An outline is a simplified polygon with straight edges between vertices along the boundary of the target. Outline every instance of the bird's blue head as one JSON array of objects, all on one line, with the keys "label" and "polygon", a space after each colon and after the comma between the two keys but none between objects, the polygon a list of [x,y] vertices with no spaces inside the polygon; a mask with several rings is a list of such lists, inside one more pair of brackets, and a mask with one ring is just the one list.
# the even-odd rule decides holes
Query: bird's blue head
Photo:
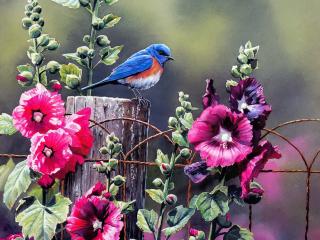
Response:
[{"label": "bird's blue head", "polygon": [[146,49],[152,56],[156,58],[161,65],[164,65],[167,61],[172,60],[173,60],[173,57],[171,55],[171,51],[169,47],[167,45],[163,44],[153,44],[146,48]]}]

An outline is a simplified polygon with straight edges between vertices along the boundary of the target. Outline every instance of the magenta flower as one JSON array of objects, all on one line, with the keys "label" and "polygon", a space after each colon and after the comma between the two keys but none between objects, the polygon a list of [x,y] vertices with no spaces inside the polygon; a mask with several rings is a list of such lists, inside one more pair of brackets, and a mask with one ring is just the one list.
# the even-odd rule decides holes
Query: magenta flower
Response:
[{"label": "magenta flower", "polygon": [[251,154],[249,154],[246,161],[241,165],[242,171],[240,177],[240,182],[242,190],[242,197],[245,198],[249,192],[250,190],[250,182],[259,175],[260,171],[264,168],[265,164],[271,159],[278,159],[282,156],[281,155],[279,151],[277,146],[274,147],[270,142],[266,141],[262,141],[257,147],[255,147]]},{"label": "magenta flower", "polygon": [[22,94],[20,100],[20,105],[15,108],[13,112],[13,122],[16,128],[20,131],[23,136],[30,138],[36,133],[46,133],[47,131],[59,128],[62,125],[65,112],[64,105],[60,95],[49,91],[41,84],[37,84],[36,88],[34,88]]},{"label": "magenta flower", "polygon": [[[26,238],[24,238],[22,233],[17,233],[19,234],[12,234],[8,236],[5,238],[0,238],[0,240],[22,240]],[[32,237],[30,238],[28,239],[30,240],[34,240],[34,238]]]},{"label": "magenta flower", "polygon": [[240,113],[244,113],[253,125],[255,129],[261,129],[265,126],[265,122],[271,112],[271,106],[265,102],[265,97],[263,92],[263,88],[261,85],[255,78],[249,78],[244,80],[240,80],[237,86],[231,87],[230,92],[230,101],[231,109],[236,112]]},{"label": "magenta flower", "polygon": [[219,96],[217,94],[215,89],[213,85],[214,80],[212,79],[207,79],[206,82],[207,82],[205,94],[203,95],[202,100],[203,107],[204,109],[210,106],[215,106],[219,104]]},{"label": "magenta flower", "polygon": [[200,152],[200,156],[207,163],[208,167],[215,167],[219,166],[223,167],[230,166],[236,163],[242,162],[252,149],[251,145],[252,135],[252,126],[247,118],[242,114],[233,113],[230,109],[223,105],[218,105],[214,107],[209,107],[204,110],[200,116],[194,123],[188,134],[188,139],[190,143],[195,145],[195,150]]},{"label": "magenta flower", "polygon": [[49,130],[46,134],[42,134],[38,133],[33,136],[31,140],[31,149],[30,147],[31,154],[27,157],[28,166],[35,171],[40,173],[44,175],[51,175],[58,172],[65,167],[72,155],[72,152],[69,146],[70,140],[69,134],[65,131],[61,129],[56,130]]},{"label": "magenta flower", "polygon": [[184,173],[188,176],[191,181],[195,183],[199,183],[203,181],[209,174],[208,167],[205,161],[200,161],[191,164],[184,167]]},{"label": "magenta flower", "polygon": [[120,208],[116,207],[114,203],[107,197],[111,195],[104,194],[105,186],[98,182],[85,196],[83,196],[76,201],[71,213],[67,220],[66,228],[70,235],[71,235],[71,239],[82,240],[104,240],[108,239],[113,240],[120,240],[120,233],[123,227],[122,216]]}]

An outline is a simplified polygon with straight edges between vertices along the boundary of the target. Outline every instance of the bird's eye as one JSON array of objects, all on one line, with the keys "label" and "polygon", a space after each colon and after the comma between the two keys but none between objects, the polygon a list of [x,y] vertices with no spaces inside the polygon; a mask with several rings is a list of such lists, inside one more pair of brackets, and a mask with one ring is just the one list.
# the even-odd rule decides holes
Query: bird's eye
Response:
[{"label": "bird's eye", "polygon": [[158,51],[159,55],[168,56],[168,54],[162,50],[160,50]]}]

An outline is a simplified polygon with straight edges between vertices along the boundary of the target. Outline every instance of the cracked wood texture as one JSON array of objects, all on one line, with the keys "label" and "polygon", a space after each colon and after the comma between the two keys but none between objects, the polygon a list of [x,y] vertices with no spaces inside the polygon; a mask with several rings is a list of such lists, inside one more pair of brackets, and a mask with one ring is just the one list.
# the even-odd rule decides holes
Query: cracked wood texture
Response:
[{"label": "cracked wood texture", "polygon": [[[67,104],[66,108],[68,114],[75,113],[85,107],[90,107],[92,111],[91,114],[91,119],[100,122],[106,119],[125,117],[133,118],[147,122],[149,122],[150,105],[140,103],[135,100],[116,98],[102,97],[80,96],[72,97],[67,98]],[[93,168],[93,162],[85,162],[82,166],[78,166],[75,173],[68,176],[65,180],[64,187],[65,195],[69,197],[73,202],[82,195],[92,186],[98,181],[105,182],[105,175],[97,173]],[[146,177],[146,166],[130,165],[124,166],[120,164],[118,173],[126,177],[126,201],[130,201],[136,199],[136,209],[144,208]],[[131,121],[117,120],[101,124],[105,127],[119,138],[123,145],[123,152],[125,153],[138,143],[147,137],[148,131],[146,126]],[[92,128],[95,141],[89,158],[103,158],[99,151],[105,142],[106,132],[102,130],[98,125]],[[127,215],[126,234],[128,239],[142,239],[142,236],[136,225],[136,217],[137,211]],[[147,145],[144,145],[132,153],[127,160],[134,160],[147,161]],[[116,199],[122,199],[122,188]]]}]

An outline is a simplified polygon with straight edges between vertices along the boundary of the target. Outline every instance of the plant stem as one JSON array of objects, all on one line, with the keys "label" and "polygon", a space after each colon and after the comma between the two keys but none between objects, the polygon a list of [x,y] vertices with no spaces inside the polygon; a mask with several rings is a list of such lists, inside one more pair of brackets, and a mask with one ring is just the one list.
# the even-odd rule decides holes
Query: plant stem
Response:
[{"label": "plant stem", "polygon": [[[39,70],[39,66],[37,65],[35,65],[36,74],[38,79],[38,83],[41,83],[41,74]],[[33,41],[34,49],[38,54],[38,46],[37,39],[34,39]]]},{"label": "plant stem", "polygon": [[[94,49],[95,46],[95,42],[96,30],[93,28],[92,23],[95,18],[98,17],[99,10],[100,4],[100,0],[94,0],[92,7],[93,8],[91,20],[91,27],[90,38],[89,47],[90,49]],[[88,80],[87,84],[90,85],[93,83],[93,72],[94,68],[93,64],[93,60],[92,58],[88,58]],[[92,94],[92,89],[88,89],[87,92],[87,96],[91,96]]]},{"label": "plant stem", "polygon": [[46,206],[46,200],[47,202],[46,198],[47,194],[47,189],[43,188],[42,189],[42,205],[45,206]]},{"label": "plant stem", "polygon": [[208,235],[208,240],[214,240],[216,237],[216,232],[215,234],[216,230],[216,222],[214,221],[212,221],[210,226],[209,237]]}]

